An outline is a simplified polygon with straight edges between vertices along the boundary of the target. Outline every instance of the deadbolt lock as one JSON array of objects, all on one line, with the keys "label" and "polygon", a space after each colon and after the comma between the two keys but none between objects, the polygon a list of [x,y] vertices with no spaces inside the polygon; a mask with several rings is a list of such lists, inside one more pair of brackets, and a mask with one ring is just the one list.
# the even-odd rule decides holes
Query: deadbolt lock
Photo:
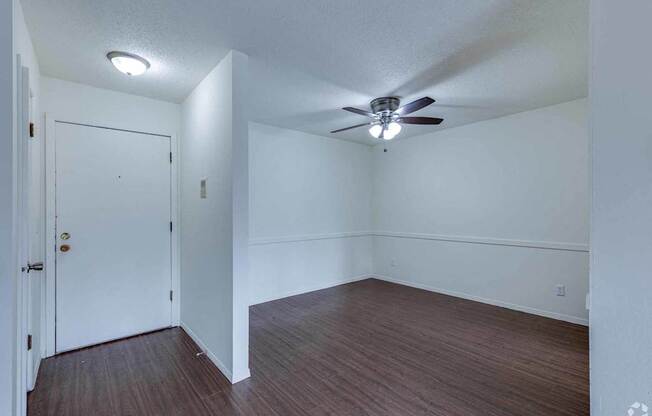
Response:
[{"label": "deadbolt lock", "polygon": [[61,240],[66,240],[70,239],[70,234],[66,232],[65,232],[61,234],[60,237]]},{"label": "deadbolt lock", "polygon": [[60,251],[63,252],[68,252],[70,250],[70,246],[66,244],[60,246]]}]

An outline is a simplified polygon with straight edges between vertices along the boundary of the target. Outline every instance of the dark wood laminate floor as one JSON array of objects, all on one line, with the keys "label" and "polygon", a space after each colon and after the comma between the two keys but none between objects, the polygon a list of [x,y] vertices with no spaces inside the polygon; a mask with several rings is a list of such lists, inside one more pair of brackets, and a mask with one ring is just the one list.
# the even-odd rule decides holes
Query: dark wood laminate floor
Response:
[{"label": "dark wood laminate floor", "polygon": [[589,415],[588,370],[588,337],[586,328],[553,320],[374,280],[360,282],[258,305],[251,308],[251,378],[231,386],[206,357],[196,355],[200,350],[182,329],[174,328],[61,355],[43,361],[35,391],[28,398],[29,416],[56,415],[251,415],[287,416],[360,415],[522,416]]}]

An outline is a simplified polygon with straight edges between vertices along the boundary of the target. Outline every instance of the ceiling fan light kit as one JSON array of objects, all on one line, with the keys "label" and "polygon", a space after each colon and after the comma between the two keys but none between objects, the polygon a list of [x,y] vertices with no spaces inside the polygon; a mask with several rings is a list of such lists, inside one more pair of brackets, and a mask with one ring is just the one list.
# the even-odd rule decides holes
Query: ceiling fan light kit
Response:
[{"label": "ceiling fan light kit", "polygon": [[400,107],[400,99],[397,97],[380,97],[371,101],[370,105],[371,111],[362,110],[357,108],[349,107],[343,107],[344,110],[368,117],[373,119],[373,121],[356,125],[349,127],[332,131],[330,133],[336,133],[364,126],[370,126],[369,131],[370,135],[377,139],[390,140],[400,133],[402,128],[401,124],[436,125],[441,123],[444,119],[429,117],[403,117],[406,115],[417,111],[435,102],[435,100],[429,97],[422,98]]},{"label": "ceiling fan light kit", "polygon": [[[394,138],[400,132],[402,128],[400,124],[393,121],[386,125],[383,135],[383,140],[390,140]],[[380,136],[383,131],[383,126],[380,124],[375,124],[369,129],[369,133],[375,138],[380,138]]]}]

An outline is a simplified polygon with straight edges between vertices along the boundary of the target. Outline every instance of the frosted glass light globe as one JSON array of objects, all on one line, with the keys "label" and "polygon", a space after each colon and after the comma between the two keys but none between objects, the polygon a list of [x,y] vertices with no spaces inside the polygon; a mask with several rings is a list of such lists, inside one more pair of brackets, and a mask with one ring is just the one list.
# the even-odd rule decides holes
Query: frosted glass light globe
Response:
[{"label": "frosted glass light globe", "polygon": [[375,125],[374,125],[369,129],[369,133],[375,138],[378,138],[380,135],[382,130],[382,126],[377,124]]},{"label": "frosted glass light globe", "polygon": [[384,134],[384,139],[386,140],[390,140],[394,138],[400,132],[402,128],[400,124],[396,122],[390,122]]},{"label": "frosted glass light globe", "polygon": [[113,51],[106,55],[108,59],[109,59],[116,69],[125,74],[132,76],[142,75],[150,66],[149,62],[143,58],[139,56],[122,52]]}]

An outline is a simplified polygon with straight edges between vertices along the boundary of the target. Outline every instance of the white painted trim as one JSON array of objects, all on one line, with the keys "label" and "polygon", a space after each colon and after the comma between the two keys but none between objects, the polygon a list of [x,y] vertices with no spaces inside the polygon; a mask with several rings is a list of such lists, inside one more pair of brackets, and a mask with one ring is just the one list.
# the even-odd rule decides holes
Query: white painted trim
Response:
[{"label": "white painted trim", "polygon": [[33,373],[32,382],[31,386],[28,386],[28,391],[32,391],[35,387],[42,359],[39,359],[34,369],[33,368]]},{"label": "white painted trim", "polygon": [[[56,355],[56,268],[55,264],[56,252],[56,174],[55,142],[56,144],[55,123],[58,121],[71,124],[79,124],[102,128],[108,128],[105,123],[88,124],[88,123],[71,122],[50,113],[44,113],[44,120],[45,130],[43,134],[45,142],[45,202],[46,206],[45,231],[45,260],[44,275],[46,280],[45,307],[45,356],[50,357]],[[169,137],[172,154],[171,175],[170,181],[171,189],[171,219],[173,223],[173,229],[171,239],[171,268],[172,278],[171,287],[174,292],[173,301],[171,307],[170,326],[180,325],[180,243],[179,220],[180,216],[179,157],[179,142],[175,134],[154,133],[116,128],[118,130]]]},{"label": "white painted trim", "polygon": [[279,296],[273,296],[266,299],[262,301],[250,304],[250,306],[260,304],[303,294],[334,287],[355,282],[368,279],[372,277],[372,276],[368,274],[364,274],[345,279],[317,285],[306,289],[302,289],[289,292]]},{"label": "white painted trim", "polygon": [[16,177],[14,199],[14,235],[17,241],[15,251],[16,259],[14,274],[10,278],[17,279],[15,299],[16,299],[16,333],[15,346],[16,350],[15,359],[15,395],[16,413],[24,416],[27,412],[27,400],[29,368],[28,362],[30,354],[27,348],[29,298],[28,297],[29,285],[22,267],[26,266],[29,261],[29,229],[27,204],[29,199],[29,159],[27,127],[29,121],[28,114],[29,69],[22,66],[22,60],[21,55],[17,53],[15,62],[16,66],[15,83],[15,120],[16,124],[15,171]]},{"label": "white painted trim", "polygon": [[213,363],[232,384],[234,384],[233,377],[231,372],[212,351],[210,351],[204,342],[192,331],[188,325],[181,321],[180,326],[200,348]]},{"label": "white painted trim", "polygon": [[398,279],[383,275],[372,273],[353,277],[345,280],[316,286],[312,288],[289,292],[281,296],[276,296],[263,301],[251,305],[251,306],[276,300],[312,292],[368,279],[377,279],[401,285],[443,294],[459,298],[514,310],[522,312],[545,317],[581,325],[588,326],[588,319],[539,309],[481,297],[460,292],[448,290],[414,282]]},{"label": "white painted trim", "polygon": [[330,233],[262,238],[257,238],[250,240],[249,246],[298,242],[327,239],[337,239],[369,236],[431,240],[461,243],[509,246],[539,249],[584,252],[589,252],[589,248],[588,244],[583,244],[564,242],[535,241],[469,236],[463,236],[417,233],[394,232],[384,231],[360,231],[354,232]]},{"label": "white painted trim", "polygon": [[497,300],[484,298],[477,296],[435,287],[419,283],[398,279],[384,275],[374,274],[368,277],[393,283],[442,294],[468,300],[505,308],[527,313],[581,325],[588,326],[588,319],[538,309]]},{"label": "white painted trim", "polygon": [[180,273],[180,254],[181,246],[179,225],[180,227],[180,179],[179,175],[180,169],[179,165],[180,161],[179,148],[179,142],[176,135],[170,135],[170,145],[172,154],[171,173],[170,183],[171,187],[171,220],[173,224],[171,239],[171,266],[172,280],[171,285],[173,292],[173,296],[171,316],[171,326],[180,326],[180,302],[181,296]]},{"label": "white painted trim", "polygon": [[236,376],[232,379],[229,380],[233,383],[231,384],[235,384],[246,379],[250,378],[251,376],[250,368],[247,368],[245,372],[242,374]]},{"label": "white painted trim", "polygon": [[357,232],[346,232],[334,233],[312,234],[308,235],[286,236],[281,237],[259,238],[251,239],[249,242],[249,246],[297,242],[309,241],[316,240],[333,239],[350,238],[367,236],[371,236],[374,234],[369,231],[361,231]]},{"label": "white painted trim", "polygon": [[45,262],[44,273],[46,286],[45,307],[45,330],[46,358],[55,355],[55,346],[56,310],[55,306],[56,280],[55,252],[56,248],[56,223],[55,200],[56,196],[55,181],[55,147],[54,143],[55,129],[55,119],[48,114],[44,114],[44,118],[45,132],[44,130],[45,150],[45,194],[46,212],[45,225],[46,229],[45,240]]},{"label": "white painted trim", "polygon": [[588,252],[589,248],[588,244],[583,244],[564,242],[536,241],[521,240],[467,236],[444,235],[434,234],[375,231],[372,235],[382,237],[405,238],[413,239],[432,240],[451,242],[494,245],[522,247],[528,248],[569,251]]}]

